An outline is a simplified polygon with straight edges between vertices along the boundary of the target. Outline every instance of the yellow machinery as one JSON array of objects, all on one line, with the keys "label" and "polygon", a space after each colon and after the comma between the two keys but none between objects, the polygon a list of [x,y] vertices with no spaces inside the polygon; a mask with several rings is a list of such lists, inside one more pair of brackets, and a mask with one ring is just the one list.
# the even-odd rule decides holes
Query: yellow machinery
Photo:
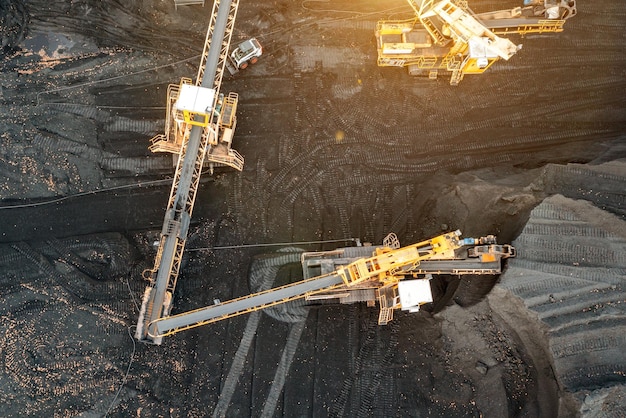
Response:
[{"label": "yellow machinery", "polygon": [[451,73],[450,85],[458,85],[465,74],[481,74],[501,58],[507,60],[521,48],[507,39],[497,36],[505,34],[552,33],[562,31],[565,20],[577,14],[575,0],[524,0],[524,7],[479,14],[475,14],[468,8],[466,0],[407,0],[417,16],[413,19],[397,21],[378,21],[376,33],[379,66],[407,67],[410,75],[426,75],[432,79],[436,78],[441,70]]},{"label": "yellow machinery", "polygon": [[[146,323],[148,338],[159,343],[163,337],[185,330],[299,299],[315,300],[322,299],[338,299],[340,303],[349,303],[357,301],[368,301],[368,305],[379,304],[379,324],[384,325],[393,319],[393,311],[399,309],[413,312],[419,310],[419,305],[433,301],[428,278],[433,274],[500,274],[502,259],[515,256],[515,249],[508,245],[498,245],[494,236],[478,238],[460,238],[460,231],[454,231],[410,246],[395,248],[385,245],[378,247],[361,247],[361,256],[338,258],[334,256],[345,253],[346,249],[323,253],[304,253],[302,260],[305,279],[301,281],[184,313],[151,320]],[[329,262],[333,266],[330,272],[316,270],[316,264]],[[319,272],[313,277],[309,277],[310,270]],[[361,295],[346,301],[350,294]]]},{"label": "yellow machinery", "polygon": [[[164,134],[159,134],[152,138],[149,149],[154,152],[172,152],[175,164],[180,156],[183,140],[189,135],[191,126],[199,126],[205,129],[210,149],[206,156],[205,163],[212,172],[214,166],[229,166],[239,171],[243,171],[244,159],[235,149],[231,148],[233,135],[236,125],[236,109],[238,101],[238,94],[231,92],[228,96],[218,95],[216,108],[211,115],[214,98],[213,89],[207,89],[193,85],[191,79],[183,78],[179,85],[169,85],[166,117]],[[211,102],[207,109],[204,102]]]},{"label": "yellow machinery", "polygon": [[239,0],[214,0],[203,52],[195,83],[184,77],[178,85],[169,85],[165,133],[153,138],[152,150],[173,153],[176,164],[176,168],[159,241],[154,267],[144,272],[144,277],[148,282],[144,295],[137,325],[136,338],[143,342],[160,344],[160,339],[153,339],[148,333],[148,324],[160,318],[168,316],[172,308],[172,300],[181,264],[200,178],[207,160],[211,170],[214,165],[227,165],[242,171],[244,161],[240,154],[230,148],[236,123],[237,94],[231,93],[225,97],[220,94],[220,90]]},{"label": "yellow machinery", "polygon": [[[203,163],[212,172],[215,166],[227,166],[242,172],[245,160],[236,150],[231,148],[234,131],[236,127],[236,110],[239,96],[232,92],[225,96],[219,92],[225,66],[229,58],[228,51],[239,0],[215,0],[209,30],[208,30],[201,62],[195,84],[188,78],[182,78],[178,85],[172,84],[168,86],[165,126],[165,132],[152,138],[149,149],[153,152],[167,152],[172,154],[175,165],[186,150],[183,145],[188,139],[194,126],[201,128],[203,137],[207,140],[206,154]],[[216,29],[220,39],[225,39],[215,46]],[[200,84],[207,78],[215,79],[206,83],[206,88]],[[205,77],[205,70],[208,66],[211,71],[209,76]],[[220,5],[225,12],[219,16]]]},{"label": "yellow machinery", "polygon": [[[502,259],[516,255],[513,247],[497,245],[493,236],[461,239],[459,231],[448,233],[401,249],[395,243],[376,248],[373,255],[357,257],[332,271],[296,283],[185,313],[171,316],[172,300],[178,278],[199,182],[206,160],[211,168],[215,165],[226,165],[242,171],[244,159],[230,147],[236,123],[237,94],[220,95],[220,90],[239,0],[214,0],[213,8],[201,61],[195,83],[184,77],[178,85],[169,85],[168,92],[165,133],[153,138],[151,151],[174,153],[176,168],[153,268],[143,272],[148,284],[144,293],[135,336],[144,343],[161,344],[163,336],[301,298],[310,299],[339,298],[337,291],[344,295],[356,292],[370,294],[368,301],[380,304],[379,324],[385,324],[391,320],[395,309],[418,310],[419,305],[433,300],[427,278],[429,274],[499,274]],[[443,0],[419,15],[431,37],[444,46],[454,40],[453,49],[462,57],[472,45],[506,59],[515,53],[517,46],[487,30],[461,6],[448,0]],[[448,53],[447,68],[458,68],[458,80],[469,67],[465,61]],[[448,23],[450,31],[436,25],[437,18]],[[470,53],[470,59],[476,59],[473,65],[480,68],[481,62]],[[314,256],[306,261],[309,267],[316,261]]]}]

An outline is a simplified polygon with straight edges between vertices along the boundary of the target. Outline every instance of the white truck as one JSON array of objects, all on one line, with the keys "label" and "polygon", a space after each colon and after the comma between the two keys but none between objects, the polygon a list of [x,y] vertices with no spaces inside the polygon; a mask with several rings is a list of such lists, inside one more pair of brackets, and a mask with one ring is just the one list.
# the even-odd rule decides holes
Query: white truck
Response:
[{"label": "white truck", "polygon": [[233,74],[248,67],[249,64],[255,64],[260,56],[262,55],[262,47],[256,38],[251,38],[239,44],[231,53],[227,62],[227,67],[230,73]]}]

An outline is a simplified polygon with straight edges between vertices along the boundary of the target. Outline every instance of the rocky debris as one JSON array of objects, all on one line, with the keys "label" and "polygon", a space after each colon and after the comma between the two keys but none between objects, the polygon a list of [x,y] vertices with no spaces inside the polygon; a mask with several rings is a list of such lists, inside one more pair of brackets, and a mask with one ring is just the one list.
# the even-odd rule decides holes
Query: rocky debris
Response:
[{"label": "rocky debris", "polygon": [[27,25],[29,18],[28,12],[25,3],[20,1],[4,0],[0,0],[0,57],[5,53],[10,53],[14,52],[20,42],[23,40],[27,33]]},{"label": "rocky debris", "polygon": [[43,243],[4,245],[0,248],[0,258],[2,306],[0,310],[0,354],[1,358],[0,387],[0,403],[11,406],[3,411],[3,416],[50,416],[56,411],[64,411],[65,417],[95,408],[101,417],[113,400],[114,390],[118,387],[129,361],[129,355],[132,344],[127,326],[134,316],[131,285],[127,278],[132,261],[130,243],[118,233],[102,235],[58,240]]},{"label": "rocky debris", "polygon": [[626,393],[626,388],[622,385],[608,388],[595,390],[588,393],[584,392],[579,395],[584,396],[580,410],[583,417],[588,418],[620,417],[624,416]]}]

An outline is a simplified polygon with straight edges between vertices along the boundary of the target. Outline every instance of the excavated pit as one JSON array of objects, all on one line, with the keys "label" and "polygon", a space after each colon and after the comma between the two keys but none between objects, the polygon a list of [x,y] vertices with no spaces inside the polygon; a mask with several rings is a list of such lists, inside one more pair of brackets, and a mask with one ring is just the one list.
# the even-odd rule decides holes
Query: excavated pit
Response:
[{"label": "excavated pit", "polygon": [[[517,247],[518,255],[499,279],[437,277],[438,302],[418,314],[399,313],[387,327],[377,326],[377,310],[363,305],[290,305],[202,327],[165,339],[162,346],[139,345],[132,337],[145,285],[141,271],[152,267],[173,173],[171,156],[149,153],[150,138],[162,131],[167,84],[196,75],[211,5],[174,8],[173,1],[0,1],[0,299],[0,397],[4,416],[355,416],[515,417],[622,416],[626,413],[624,348],[626,253],[626,149],[623,35],[626,25],[626,4],[605,0],[578,3],[578,15],[567,22],[563,33],[509,38],[525,47],[481,76],[468,76],[455,88],[445,79],[410,78],[403,69],[377,68],[374,30],[377,20],[409,18],[412,11],[404,0],[384,2],[241,2],[233,42],[257,36],[265,50],[258,63],[223,82],[222,91],[239,93],[238,124],[233,147],[246,157],[244,171],[207,173],[200,187],[187,245],[186,253],[174,300],[175,314],[297,279],[297,251],[327,250],[344,244],[302,245],[277,251],[254,247],[209,250],[200,248],[243,244],[352,239],[377,243],[393,230],[406,245],[457,227],[467,236],[494,234]],[[520,6],[515,1],[474,1],[469,4],[477,12]]]}]

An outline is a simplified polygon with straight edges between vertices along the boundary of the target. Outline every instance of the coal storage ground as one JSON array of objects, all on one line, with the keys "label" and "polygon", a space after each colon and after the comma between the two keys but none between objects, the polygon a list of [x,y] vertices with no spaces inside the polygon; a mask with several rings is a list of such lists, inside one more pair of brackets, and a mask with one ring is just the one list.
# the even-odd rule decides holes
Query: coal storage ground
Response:
[{"label": "coal storage ground", "polygon": [[[377,326],[377,310],[360,304],[336,306],[295,304],[210,325],[167,338],[161,346],[140,345],[131,337],[144,287],[141,271],[152,267],[173,172],[171,156],[150,153],[150,138],[163,131],[167,84],[196,75],[211,5],[174,8],[173,1],[0,1],[1,20],[0,101],[0,398],[5,416],[523,416],[624,416],[624,327],[626,136],[624,30],[626,26],[626,4],[605,0],[578,3],[578,13],[559,34],[510,36],[524,47],[508,61],[500,61],[481,76],[468,76],[455,88],[441,75],[436,81],[409,77],[403,69],[377,67],[374,29],[378,20],[410,18],[411,10],[405,1],[241,2],[232,42],[256,36],[265,48],[259,63],[223,82],[222,91],[239,93],[238,123],[234,146],[246,158],[243,173],[221,170],[201,182],[187,249],[245,244],[350,239],[378,243],[391,231],[406,245],[457,227],[467,236],[494,234],[520,249],[498,282],[462,279],[444,310],[399,315],[386,327]],[[186,253],[174,301],[174,312],[181,312],[299,278],[297,263],[300,250],[331,250],[337,243],[275,250],[252,247]],[[469,4],[477,12],[519,6],[514,1],[475,0]],[[441,293],[453,281],[439,277]]]}]

